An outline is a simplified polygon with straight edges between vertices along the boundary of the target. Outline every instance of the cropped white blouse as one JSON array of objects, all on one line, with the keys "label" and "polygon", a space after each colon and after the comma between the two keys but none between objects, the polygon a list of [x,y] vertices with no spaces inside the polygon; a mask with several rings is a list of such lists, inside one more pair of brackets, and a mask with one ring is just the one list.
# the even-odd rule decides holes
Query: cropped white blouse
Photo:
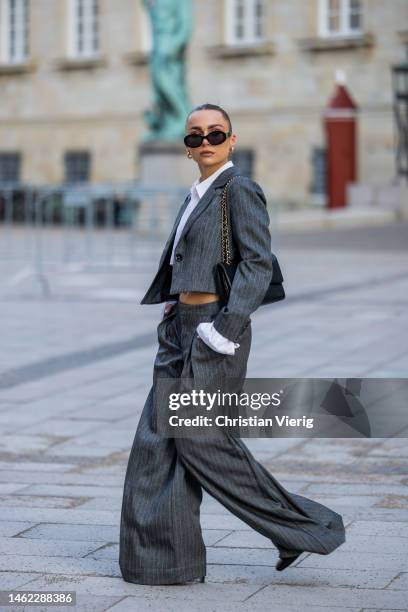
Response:
[{"label": "cropped white blouse", "polygon": [[[234,165],[232,161],[228,161],[215,172],[206,179],[202,181],[198,179],[194,182],[190,190],[191,198],[181,218],[177,228],[170,260],[170,264],[173,265],[174,259],[174,255],[176,247],[184,226],[190,214],[217,176],[228,168]],[[197,327],[197,332],[201,339],[214,350],[221,353],[233,355],[240,344],[232,341],[220,334],[213,326],[213,322],[201,322]],[[164,314],[164,309],[167,303],[176,303],[175,299],[165,303],[163,309],[162,314]]]}]

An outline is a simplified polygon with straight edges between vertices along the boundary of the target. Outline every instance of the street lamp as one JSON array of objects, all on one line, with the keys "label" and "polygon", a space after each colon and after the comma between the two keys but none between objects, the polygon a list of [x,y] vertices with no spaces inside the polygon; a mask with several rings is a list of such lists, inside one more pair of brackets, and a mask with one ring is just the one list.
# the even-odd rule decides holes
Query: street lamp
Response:
[{"label": "street lamp", "polygon": [[392,66],[392,80],[394,103],[393,105],[396,128],[396,166],[397,180],[403,176],[408,183],[408,43],[406,46],[407,57],[405,62]]}]

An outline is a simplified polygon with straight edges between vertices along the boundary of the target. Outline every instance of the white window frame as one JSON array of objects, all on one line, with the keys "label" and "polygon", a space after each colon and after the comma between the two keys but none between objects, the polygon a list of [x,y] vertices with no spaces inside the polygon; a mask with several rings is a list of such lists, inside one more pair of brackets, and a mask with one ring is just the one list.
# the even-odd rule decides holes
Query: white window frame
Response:
[{"label": "white window frame", "polygon": [[[267,0],[226,0],[225,5],[225,40],[227,45],[245,45],[258,44],[265,41],[265,17]],[[237,10],[239,4],[243,9],[243,17],[242,21],[243,35],[238,37],[236,31],[237,21]],[[262,34],[256,34],[256,10],[257,4],[261,4],[261,11],[262,15],[261,28]]]},{"label": "white window frame", "polygon": [[[68,51],[69,57],[76,58],[83,58],[94,57],[100,54],[100,4],[99,0],[68,0]],[[79,48],[79,33],[80,25],[78,11],[81,4],[83,8],[82,25],[83,35],[83,42],[82,49]],[[96,3],[97,9],[96,19],[94,13],[94,6]],[[93,35],[96,30],[96,37]]]},{"label": "white window frame", "polygon": [[329,0],[319,0],[319,36],[326,38],[361,36],[363,29],[363,0],[360,0],[360,28],[350,28],[350,18],[352,13],[351,8],[351,0],[339,0],[340,8],[340,22],[339,29],[335,31],[329,29]]},{"label": "white window frame", "polygon": [[[10,64],[17,64],[26,62],[29,55],[29,0],[0,0],[0,55],[1,63]],[[11,9],[13,3],[15,8],[14,19],[14,40],[13,51],[11,50],[12,38],[13,37],[11,23],[12,14]]]},{"label": "white window frame", "polygon": [[140,50],[147,54],[151,52],[153,47],[153,41],[151,23],[150,18],[144,5],[140,5],[138,13],[139,19],[138,28],[140,35]]}]

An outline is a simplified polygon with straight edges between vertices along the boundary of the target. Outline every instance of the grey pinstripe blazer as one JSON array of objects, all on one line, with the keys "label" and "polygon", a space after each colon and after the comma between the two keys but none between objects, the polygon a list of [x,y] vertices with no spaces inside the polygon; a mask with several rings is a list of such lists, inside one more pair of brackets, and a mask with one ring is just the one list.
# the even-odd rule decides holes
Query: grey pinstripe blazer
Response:
[{"label": "grey pinstripe blazer", "polygon": [[[228,303],[221,308],[213,322],[216,330],[229,339],[238,342],[248,322],[251,313],[255,311],[262,301],[272,276],[270,221],[266,206],[266,199],[262,189],[256,182],[246,176],[240,176],[228,186],[228,200],[232,238],[231,250],[233,263],[238,263]],[[221,193],[227,181],[234,175],[240,174],[239,168],[235,166],[228,168],[217,177],[200,200],[188,218],[177,244],[173,267],[169,263],[177,226],[190,198],[189,194],[180,209],[163,250],[156,275],[140,304],[150,304],[163,302],[177,297],[180,292],[199,291],[216,293],[215,277],[214,272],[216,263],[222,261],[221,240]]]}]

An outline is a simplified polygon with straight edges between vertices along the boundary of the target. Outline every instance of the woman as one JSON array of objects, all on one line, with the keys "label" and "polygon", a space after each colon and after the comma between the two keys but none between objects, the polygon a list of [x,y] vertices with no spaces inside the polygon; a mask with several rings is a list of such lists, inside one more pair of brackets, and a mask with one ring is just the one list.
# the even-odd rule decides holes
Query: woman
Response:
[{"label": "woman", "polygon": [[163,317],[157,328],[159,345],[153,372],[153,383],[142,412],[131,451],[124,484],[120,536],[120,568],[125,581],[143,584],[179,584],[204,579],[206,572],[206,549],[203,541],[199,517],[203,488],[234,514],[272,541],[280,553],[276,568],[280,571],[289,566],[305,551],[327,555],[345,541],[343,518],[325,506],[299,495],[290,493],[256,460],[242,441],[226,433],[215,437],[159,437],[156,428],[156,419],[165,408],[156,391],[159,378],[203,380],[245,378],[251,342],[251,315],[261,303],[272,276],[271,240],[265,196],[260,186],[246,176],[235,177],[228,187],[228,200],[232,239],[232,260],[239,262],[227,304],[223,304],[217,294],[213,267],[221,260],[220,197],[225,184],[239,172],[229,158],[236,142],[228,114],[220,106],[205,104],[194,108],[187,117],[185,142],[188,157],[197,163],[200,172],[179,212],[160,259],[158,270],[141,304],[165,303]]}]

